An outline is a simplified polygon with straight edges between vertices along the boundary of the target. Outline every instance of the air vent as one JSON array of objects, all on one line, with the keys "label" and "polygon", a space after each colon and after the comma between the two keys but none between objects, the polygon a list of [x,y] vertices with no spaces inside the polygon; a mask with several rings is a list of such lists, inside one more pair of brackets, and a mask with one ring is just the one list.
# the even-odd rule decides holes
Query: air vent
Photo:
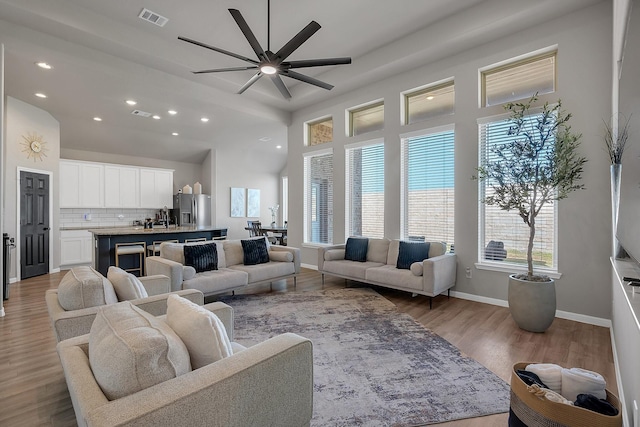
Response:
[{"label": "air vent", "polygon": [[139,15],[139,18],[152,23],[161,27],[162,27],[168,22],[168,18],[164,17],[149,10],[145,8],[143,8]]},{"label": "air vent", "polygon": [[151,115],[151,113],[139,110],[135,109],[137,110],[132,110],[131,114],[134,115],[144,117],[150,117]]}]

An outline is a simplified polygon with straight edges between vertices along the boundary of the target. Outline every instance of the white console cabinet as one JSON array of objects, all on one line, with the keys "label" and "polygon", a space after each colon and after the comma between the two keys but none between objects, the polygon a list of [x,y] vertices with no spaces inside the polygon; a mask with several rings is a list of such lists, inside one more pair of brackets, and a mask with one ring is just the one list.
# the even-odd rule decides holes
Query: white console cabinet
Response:
[{"label": "white console cabinet", "polygon": [[60,264],[61,268],[70,267],[76,265],[92,265],[92,234],[86,230],[60,230],[60,251],[61,257]]}]

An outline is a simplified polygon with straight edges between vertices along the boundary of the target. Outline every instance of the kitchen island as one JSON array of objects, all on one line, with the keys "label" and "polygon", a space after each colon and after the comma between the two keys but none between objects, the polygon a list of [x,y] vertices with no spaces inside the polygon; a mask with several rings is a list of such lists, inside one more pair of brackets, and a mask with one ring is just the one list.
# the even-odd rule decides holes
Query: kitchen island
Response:
[{"label": "kitchen island", "polygon": [[[125,243],[144,242],[147,247],[158,241],[175,240],[183,242],[187,239],[205,238],[207,240],[221,240],[227,237],[227,228],[204,227],[182,227],[170,226],[169,228],[159,227],[147,229],[141,227],[101,228],[89,229],[93,236],[93,246],[94,254],[93,261],[95,269],[106,276],[109,266],[115,265],[115,245],[119,243]],[[121,257],[119,265],[123,268],[131,268],[137,265],[138,258],[130,256]]]}]

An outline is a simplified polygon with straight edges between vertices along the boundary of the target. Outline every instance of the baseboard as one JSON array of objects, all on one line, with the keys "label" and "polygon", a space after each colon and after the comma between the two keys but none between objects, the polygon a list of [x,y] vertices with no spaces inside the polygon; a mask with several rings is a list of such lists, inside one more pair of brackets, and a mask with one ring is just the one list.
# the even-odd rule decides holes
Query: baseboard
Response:
[{"label": "baseboard", "polygon": [[4,307],[0,307],[0,317],[5,317],[5,312]]},{"label": "baseboard", "polygon": [[624,391],[622,387],[622,382],[621,373],[619,367],[617,352],[616,347],[615,338],[613,328],[610,328],[610,333],[613,355],[615,371],[617,386],[618,384],[618,397],[621,407],[623,422],[623,427],[628,427],[631,425],[626,408],[626,401],[624,395]]},{"label": "baseboard", "polygon": [[[603,327],[611,328],[611,320],[575,313],[558,310],[556,312],[556,317],[560,318]],[[508,307],[508,302],[504,300],[486,297],[462,292],[452,291],[451,296],[462,299],[479,302],[504,307]]]},{"label": "baseboard", "polygon": [[9,283],[12,284],[18,282],[17,277],[13,277],[9,279]]},{"label": "baseboard", "polygon": [[301,267],[317,271],[318,269],[316,265],[313,265],[301,263]]},{"label": "baseboard", "polygon": [[51,270],[51,273],[58,273],[62,270],[59,268],[55,268]]}]

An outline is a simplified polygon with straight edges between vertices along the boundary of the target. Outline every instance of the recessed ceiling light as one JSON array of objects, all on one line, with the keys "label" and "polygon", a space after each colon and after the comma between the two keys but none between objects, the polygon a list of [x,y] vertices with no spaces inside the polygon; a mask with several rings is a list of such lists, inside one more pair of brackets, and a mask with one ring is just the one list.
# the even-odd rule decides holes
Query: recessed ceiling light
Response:
[{"label": "recessed ceiling light", "polygon": [[103,121],[102,120],[102,118],[98,117],[94,117],[93,120],[99,122]]},{"label": "recessed ceiling light", "polygon": [[281,149],[283,147],[281,145],[277,145],[276,147],[277,149]]},{"label": "recessed ceiling light", "polygon": [[45,62],[38,62],[35,64],[41,68],[49,70],[53,67],[49,64]]},{"label": "recessed ceiling light", "polygon": [[168,114],[172,115],[176,115],[177,113],[177,111],[173,110],[168,110]]},{"label": "recessed ceiling light", "polygon": [[434,96],[429,96],[425,99],[429,100],[433,100],[434,98]]},{"label": "recessed ceiling light", "polygon": [[200,120],[205,123],[209,121],[209,118],[205,117],[202,117]]},{"label": "recessed ceiling light", "polygon": [[152,118],[156,120],[159,120],[161,117],[158,115],[153,115]]},{"label": "recessed ceiling light", "polygon": [[40,98],[47,98],[47,95],[46,95],[42,93],[35,93],[35,97],[36,96]]},{"label": "recessed ceiling light", "polygon": [[125,101],[128,105],[132,106],[137,104],[137,102],[135,100],[129,99]]},{"label": "recessed ceiling light", "polygon": [[177,136],[180,134],[176,132],[173,132],[172,134],[173,136]]}]

